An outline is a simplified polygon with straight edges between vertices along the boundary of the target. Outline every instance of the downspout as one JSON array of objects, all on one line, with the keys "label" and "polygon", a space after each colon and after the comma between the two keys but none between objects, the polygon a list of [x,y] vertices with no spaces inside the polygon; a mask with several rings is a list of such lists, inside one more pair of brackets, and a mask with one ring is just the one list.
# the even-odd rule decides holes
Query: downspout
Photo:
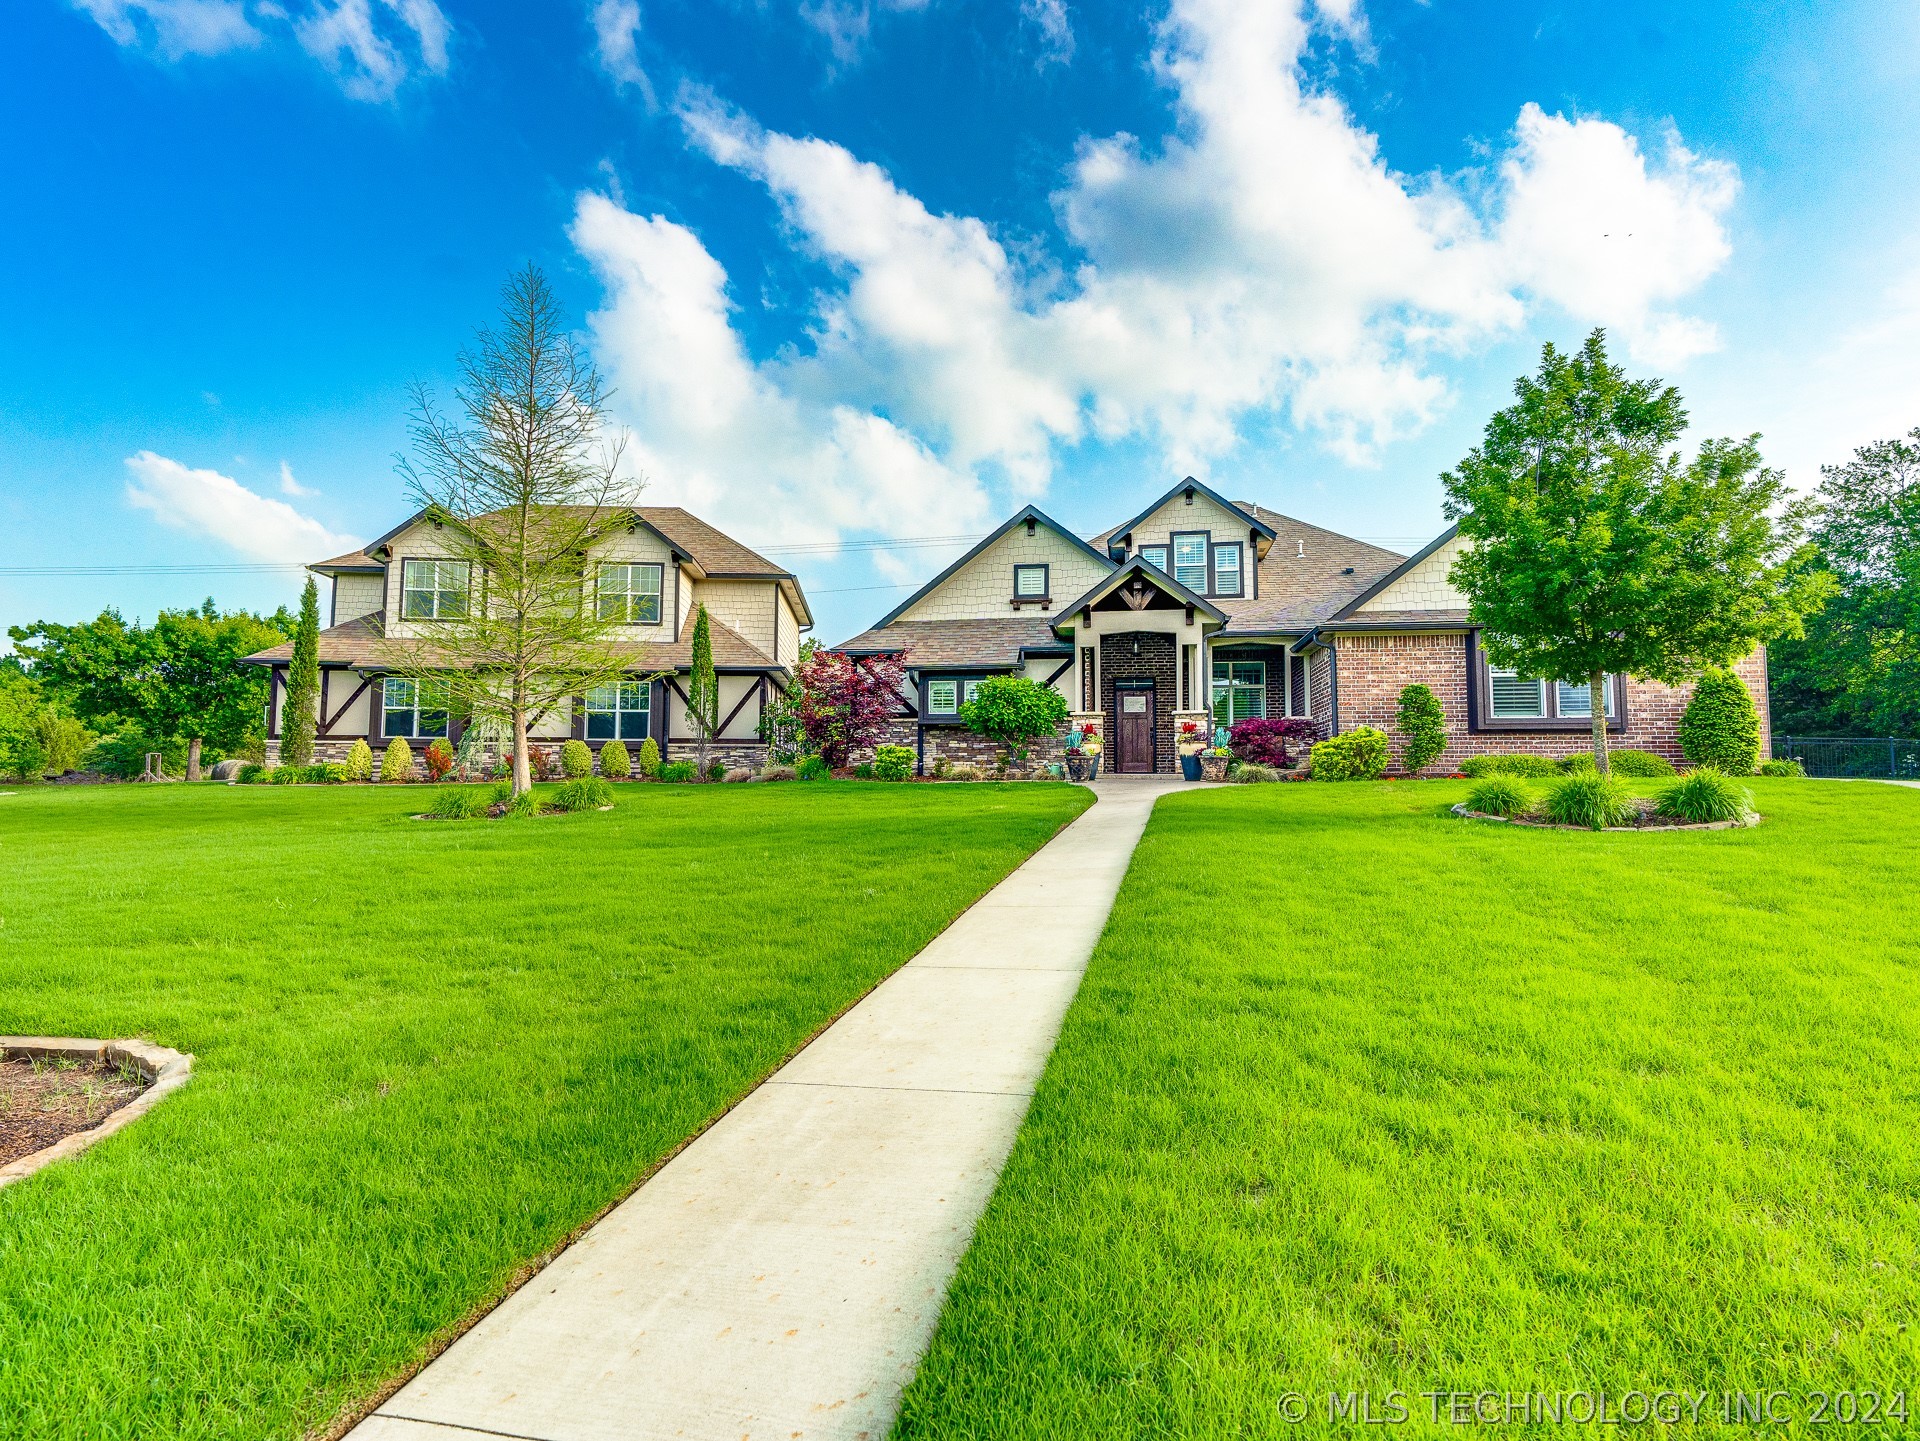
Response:
[{"label": "downspout", "polygon": [[1330,659],[1330,737],[1340,734],[1339,705],[1338,664],[1337,646],[1330,637],[1326,644]]}]

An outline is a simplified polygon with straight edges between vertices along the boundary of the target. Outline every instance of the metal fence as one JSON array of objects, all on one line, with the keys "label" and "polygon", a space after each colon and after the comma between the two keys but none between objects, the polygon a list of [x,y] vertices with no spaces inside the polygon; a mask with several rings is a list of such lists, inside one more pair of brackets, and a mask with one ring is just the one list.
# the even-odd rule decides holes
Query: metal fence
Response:
[{"label": "metal fence", "polygon": [[1776,735],[1773,739],[1773,758],[1799,760],[1809,776],[1825,778],[1868,778],[1920,780],[1920,740],[1888,738],[1825,738]]}]

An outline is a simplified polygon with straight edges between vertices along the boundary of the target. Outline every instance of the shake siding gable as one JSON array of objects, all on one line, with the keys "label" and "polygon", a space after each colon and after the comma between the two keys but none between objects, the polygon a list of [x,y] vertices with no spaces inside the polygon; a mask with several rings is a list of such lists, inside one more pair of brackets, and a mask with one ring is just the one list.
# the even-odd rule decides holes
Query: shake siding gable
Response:
[{"label": "shake siding gable", "polygon": [[778,660],[775,611],[776,583],[766,580],[710,580],[698,582],[694,590],[694,603],[705,605],[712,617],[723,622],[767,655]]},{"label": "shake siding gable", "polygon": [[799,637],[800,633],[797,618],[784,592],[777,586],[773,588],[774,597],[776,646],[772,654],[777,663],[790,666],[797,662],[800,642]]},{"label": "shake siding gable", "polygon": [[383,574],[349,574],[333,576],[332,611],[329,626],[339,625],[382,609],[385,582]]},{"label": "shake siding gable", "polygon": [[1465,544],[1457,535],[1353,611],[1356,617],[1376,612],[1433,610],[1464,611],[1469,608],[1469,599],[1449,582],[1448,573]]},{"label": "shake siding gable", "polygon": [[[1250,529],[1246,518],[1222,507],[1203,494],[1196,492],[1190,505],[1178,492],[1132,529],[1132,554],[1136,554],[1142,545],[1170,544],[1172,535],[1177,532],[1208,531],[1214,543],[1233,542],[1248,543]],[[1242,560],[1246,571],[1250,573],[1256,558],[1249,552]]]},{"label": "shake siding gable", "polygon": [[1024,525],[1017,525],[894,619],[899,622],[1002,618],[1033,613],[1033,608],[1012,606],[1015,565],[1048,564],[1053,612],[1095,587],[1112,569],[1044,524],[1038,524],[1029,536]]}]

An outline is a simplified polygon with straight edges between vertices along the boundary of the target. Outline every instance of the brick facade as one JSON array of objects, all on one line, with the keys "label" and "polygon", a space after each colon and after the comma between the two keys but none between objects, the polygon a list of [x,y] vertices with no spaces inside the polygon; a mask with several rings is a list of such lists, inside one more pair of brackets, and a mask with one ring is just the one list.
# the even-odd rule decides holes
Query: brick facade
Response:
[{"label": "brick facade", "polygon": [[[1423,683],[1432,689],[1446,713],[1449,745],[1430,770],[1453,769],[1471,755],[1521,753],[1558,757],[1588,748],[1591,737],[1586,729],[1542,731],[1469,731],[1467,636],[1463,633],[1337,635],[1339,728],[1343,731],[1365,724],[1385,731],[1398,742],[1396,727],[1399,693],[1407,684]],[[1692,690],[1628,679],[1624,730],[1608,732],[1610,747],[1646,750],[1679,762],[1677,726]],[[1761,755],[1771,754],[1765,651],[1761,648],[1734,667],[1753,695],[1762,725]],[[1320,714],[1322,653],[1315,661],[1315,713]]]},{"label": "brick facade", "polygon": [[1155,693],[1154,741],[1156,771],[1171,772],[1180,769],[1174,745],[1174,717],[1179,705],[1176,643],[1173,635],[1163,632],[1133,632],[1102,635],[1099,663],[1101,706],[1108,720],[1103,729],[1106,740],[1103,765],[1117,769],[1116,682],[1123,680],[1152,679]]}]

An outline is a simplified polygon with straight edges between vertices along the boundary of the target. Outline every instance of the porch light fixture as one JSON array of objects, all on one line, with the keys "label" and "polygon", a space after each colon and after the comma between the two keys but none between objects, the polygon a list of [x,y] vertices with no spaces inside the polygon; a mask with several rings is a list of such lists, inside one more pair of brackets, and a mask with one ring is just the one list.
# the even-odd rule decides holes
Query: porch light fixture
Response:
[{"label": "porch light fixture", "polygon": [[1139,641],[1136,637],[1132,644],[1132,655],[1137,659],[1141,654],[1141,646]]}]

